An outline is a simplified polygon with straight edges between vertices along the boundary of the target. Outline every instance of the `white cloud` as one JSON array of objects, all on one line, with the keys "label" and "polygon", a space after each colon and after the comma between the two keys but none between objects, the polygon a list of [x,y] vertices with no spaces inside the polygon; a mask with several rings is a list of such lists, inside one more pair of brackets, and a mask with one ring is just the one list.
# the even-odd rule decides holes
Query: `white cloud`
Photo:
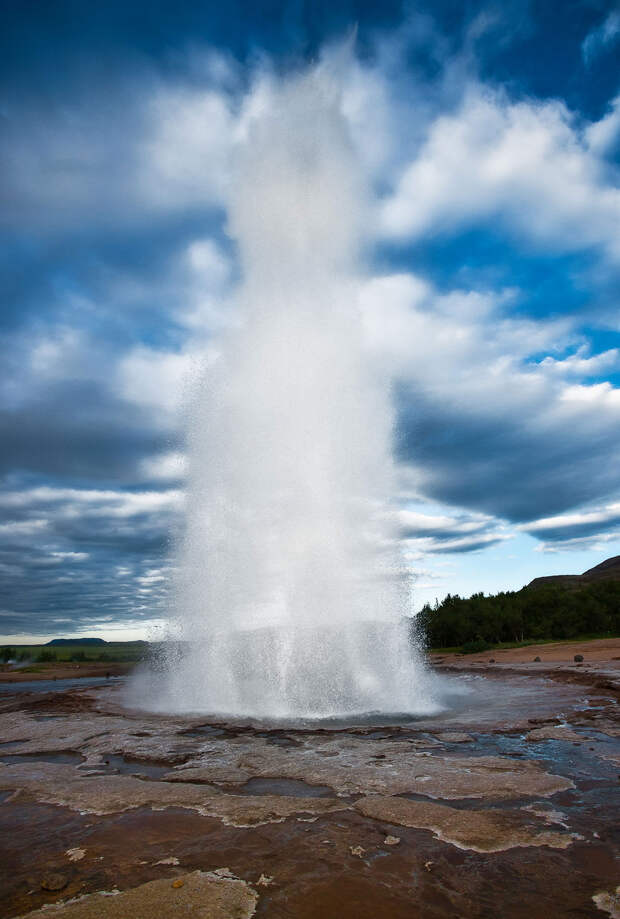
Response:
[{"label": "white cloud", "polygon": [[400,377],[417,381],[427,391],[458,401],[463,397],[489,389],[490,380],[494,380],[494,389],[485,400],[476,399],[471,406],[472,410],[493,404],[495,398],[507,396],[506,390],[495,384],[513,382],[515,373],[520,379],[520,385],[514,396],[518,398],[528,391],[539,391],[546,378],[523,363],[532,353],[558,350],[574,339],[570,320],[533,320],[509,315],[515,296],[515,291],[481,291],[455,290],[441,294],[427,281],[407,272],[371,278],[360,290],[360,303],[366,336],[371,349],[385,360],[391,372]]},{"label": "white cloud", "polygon": [[183,478],[186,472],[187,461],[185,455],[179,452],[171,452],[147,458],[143,460],[140,467],[143,474],[150,479],[166,481]]},{"label": "white cloud", "polygon": [[198,366],[196,357],[187,353],[177,353],[160,350],[141,345],[133,349],[120,360],[116,372],[116,384],[120,395],[126,400],[153,410],[159,410],[165,413],[176,414],[180,409]]},{"label": "white cloud", "polygon": [[147,132],[141,142],[139,154],[140,167],[136,177],[142,197],[159,210],[200,205],[223,204],[230,175],[230,160],[236,121],[229,99],[218,89],[175,87],[162,87],[147,103]]},{"label": "white cloud", "polygon": [[490,516],[465,512],[459,514],[431,513],[405,508],[398,513],[401,535],[406,555],[410,557],[413,549],[414,556],[420,559],[430,555],[476,551],[509,539],[511,535],[502,524]]},{"label": "white cloud", "polygon": [[567,527],[572,528],[576,526],[605,523],[612,519],[620,520],[620,503],[615,503],[595,510],[558,515],[537,520],[518,527],[527,532],[536,532]]},{"label": "white cloud", "polygon": [[83,561],[89,559],[89,554],[84,552],[66,551],[53,551],[49,554],[54,557],[60,560]]},{"label": "white cloud", "polygon": [[614,44],[620,36],[620,12],[617,10],[612,10],[600,26],[594,29],[587,35],[582,44],[582,52],[584,60],[587,65],[591,65],[594,59],[610,46]]},{"label": "white cloud", "polygon": [[234,324],[236,320],[236,311],[231,296],[232,287],[233,265],[231,260],[216,243],[212,238],[206,237],[192,240],[179,257],[177,267],[178,299],[177,321],[182,322],[197,338]]},{"label": "white cloud", "polygon": [[607,373],[612,373],[620,368],[620,349],[616,348],[607,350],[595,355],[589,355],[589,347],[585,343],[574,353],[562,359],[557,359],[550,355],[546,356],[539,364],[540,368],[551,373],[566,376],[592,377]]},{"label": "white cloud", "polygon": [[620,501],[605,505],[538,519],[517,528],[541,540],[541,551],[560,551],[567,548],[573,549],[603,546],[607,543],[618,539],[620,528]]},{"label": "white cloud", "polygon": [[[54,515],[79,516],[88,512],[89,508],[95,508],[99,514],[105,514],[114,517],[129,517],[144,513],[179,510],[182,506],[183,493],[177,489],[171,489],[160,491],[136,491],[65,488],[49,486],[40,486],[28,489],[0,492],[0,508],[19,510],[57,505]],[[28,520],[23,525],[42,527],[48,524],[46,520]],[[19,525],[7,523],[6,527]]]},{"label": "white cloud", "polygon": [[[515,292],[502,293],[457,291],[442,294],[414,276],[402,273],[372,279],[361,288],[360,300],[368,347],[389,373],[406,387],[406,417],[399,438],[401,454],[414,468],[415,493],[443,502],[514,520],[525,520],[545,509],[551,510],[597,499],[620,489],[620,472],[610,458],[620,447],[620,391],[608,382],[586,385],[582,379],[614,370],[618,360],[614,348],[600,356],[586,357],[572,320],[532,320],[513,315]],[[577,346],[576,355],[563,361],[553,355]]]},{"label": "white cloud", "polygon": [[588,146],[593,153],[602,157],[611,152],[620,139],[620,95],[612,101],[609,111],[598,121],[591,123],[585,131],[585,136]]},{"label": "white cloud", "polygon": [[18,536],[31,536],[47,528],[49,524],[48,519],[36,519],[17,521],[11,521],[0,523],[0,535],[9,537]]},{"label": "white cloud", "polygon": [[236,98],[238,87],[207,66],[194,84],[163,79],[152,73],[128,75],[118,83],[90,87],[86,104],[80,94],[63,99],[63,105],[41,107],[38,100],[3,98],[5,122],[3,166],[7,192],[4,219],[28,224],[29,229],[54,234],[75,230],[87,219],[89,227],[129,226],[171,213],[223,207],[226,196],[237,129]]},{"label": "white cloud", "polygon": [[565,251],[598,246],[613,260],[620,260],[620,247],[617,230],[620,219],[620,189],[609,183],[607,173],[590,142],[597,136],[595,126],[580,130],[571,114],[561,102],[511,102],[501,93],[478,86],[471,86],[457,112],[438,116],[431,126],[424,146],[406,168],[381,210],[382,230],[388,238],[416,239],[425,234],[445,232],[493,218],[528,240]]}]

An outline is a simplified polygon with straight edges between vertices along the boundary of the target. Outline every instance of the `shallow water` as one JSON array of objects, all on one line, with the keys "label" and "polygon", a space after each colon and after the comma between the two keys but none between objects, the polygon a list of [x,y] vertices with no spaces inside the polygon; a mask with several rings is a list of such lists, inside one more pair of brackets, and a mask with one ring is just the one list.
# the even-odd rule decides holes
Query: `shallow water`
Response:
[{"label": "shallow water", "polygon": [[60,679],[22,681],[16,682],[0,681],[0,693],[43,693],[54,692],[83,687],[85,688],[107,684],[113,684],[122,683],[126,678],[122,676],[112,676],[108,678],[101,677],[66,678]]},{"label": "shallow water", "polygon": [[31,763],[38,762],[78,765],[83,762],[83,757],[79,753],[59,751],[61,752],[38,752],[17,754],[5,753],[3,750],[0,756],[0,763],[11,765],[17,762]]},{"label": "shallow water", "polygon": [[265,736],[269,736],[269,730],[308,731],[345,731],[350,728],[358,729],[371,728],[424,727],[430,730],[454,729],[457,725],[464,729],[476,730],[499,723],[514,722],[526,717],[534,711],[541,718],[551,716],[561,718],[575,708],[583,710],[597,705],[599,697],[593,697],[592,690],[578,684],[562,683],[542,677],[513,674],[507,679],[505,674],[492,675],[463,673],[457,676],[441,677],[443,711],[423,715],[400,712],[387,713],[371,712],[340,718],[306,719],[224,719],[220,716],[213,716],[211,721],[192,730],[207,734],[220,730],[238,730],[244,726],[266,731]]},{"label": "shallow water", "polygon": [[275,795],[295,797],[334,797],[334,790],[324,785],[313,785],[298,779],[261,777],[256,777],[251,779],[243,785],[235,788],[226,788],[227,793],[234,793],[246,795]]}]

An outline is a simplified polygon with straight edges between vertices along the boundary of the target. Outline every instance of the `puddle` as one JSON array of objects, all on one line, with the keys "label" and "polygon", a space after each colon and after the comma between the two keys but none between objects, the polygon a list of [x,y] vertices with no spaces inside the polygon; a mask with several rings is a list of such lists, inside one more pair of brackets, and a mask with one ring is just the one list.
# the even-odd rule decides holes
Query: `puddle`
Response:
[{"label": "puddle", "polygon": [[157,780],[172,770],[172,764],[159,764],[130,758],[117,754],[111,754],[106,756],[102,768],[108,767],[112,774],[117,773],[131,775],[152,780]]},{"label": "puddle", "polygon": [[278,734],[270,732],[259,732],[254,736],[264,738],[267,743],[273,745],[286,748],[287,747],[300,747],[304,745],[299,741],[290,736]]},{"label": "puddle", "polygon": [[221,737],[227,735],[229,732],[222,728],[209,725],[210,724],[205,724],[186,730],[179,732],[181,734],[186,737],[196,737],[200,738],[207,737]]},{"label": "puddle", "polygon": [[311,785],[301,780],[282,778],[273,778],[255,777],[236,789],[228,789],[228,793],[246,795],[273,795],[295,797],[335,797],[335,792],[327,786]]},{"label": "puddle", "polygon": [[52,680],[37,680],[14,682],[0,682],[0,693],[41,693],[58,692],[73,688],[87,688],[109,684],[113,684],[124,681],[125,677],[117,677],[113,676],[108,678],[102,677],[84,678],[72,678]]},{"label": "puddle", "polygon": [[83,762],[83,758],[79,753],[67,752],[38,752],[18,754],[6,754],[3,750],[0,756],[0,762],[7,765],[11,765],[17,762],[40,762],[77,765]]}]

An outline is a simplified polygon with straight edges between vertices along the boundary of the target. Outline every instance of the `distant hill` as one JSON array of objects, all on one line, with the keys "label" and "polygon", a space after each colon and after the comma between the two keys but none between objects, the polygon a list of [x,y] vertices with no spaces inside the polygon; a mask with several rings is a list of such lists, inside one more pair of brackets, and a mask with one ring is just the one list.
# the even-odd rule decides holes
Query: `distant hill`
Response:
[{"label": "distant hill", "polygon": [[579,588],[591,583],[610,580],[620,581],[620,556],[616,556],[606,560],[594,567],[579,575],[564,575],[544,576],[536,578],[528,584],[527,588],[538,588],[547,585],[551,585],[575,589]]},{"label": "distant hill", "polygon": [[89,646],[98,645],[104,645],[108,644],[106,641],[100,638],[88,638],[72,639],[58,638],[47,642],[47,646],[83,645]]}]

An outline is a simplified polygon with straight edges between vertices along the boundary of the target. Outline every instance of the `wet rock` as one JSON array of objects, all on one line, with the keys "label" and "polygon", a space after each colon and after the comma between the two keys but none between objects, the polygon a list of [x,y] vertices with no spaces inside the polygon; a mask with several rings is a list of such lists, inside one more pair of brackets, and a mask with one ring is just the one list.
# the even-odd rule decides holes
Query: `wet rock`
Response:
[{"label": "wet rock", "polygon": [[21,763],[0,768],[0,788],[19,788],[33,794],[39,801],[63,805],[80,812],[101,815],[115,813],[143,806],[158,810],[168,807],[182,807],[195,810],[203,815],[217,818],[227,825],[242,827],[277,822],[298,814],[322,814],[350,808],[348,804],[331,798],[307,798],[265,795],[256,797],[228,795],[202,785],[149,782],[123,775],[92,777],[80,775],[70,766],[36,762],[31,764]]},{"label": "wet rock", "polygon": [[614,919],[620,919],[620,886],[618,886],[615,891],[609,892],[600,892],[591,897],[599,910],[606,912]]},{"label": "wet rock", "polygon": [[568,819],[566,814],[552,808],[547,809],[543,806],[529,805],[522,808],[525,811],[530,812],[544,820],[546,824],[559,826],[568,829],[569,825],[567,821]]},{"label": "wet rock", "polygon": [[394,797],[373,796],[364,798],[354,804],[355,809],[365,816],[403,826],[430,830],[439,839],[456,847],[481,852],[497,852],[521,846],[548,846],[561,849],[567,848],[574,841],[570,835],[538,827],[532,827],[521,814],[508,811],[478,810],[463,810],[432,802],[415,801]]},{"label": "wet rock", "polygon": [[385,845],[392,846],[396,846],[401,842],[400,838],[392,835],[387,835],[383,841]]},{"label": "wet rock", "polygon": [[535,662],[541,662],[541,660],[540,656],[536,656],[533,660]]},{"label": "wet rock", "polygon": [[70,861],[74,862],[82,860],[86,856],[86,851],[81,848],[76,847],[66,850],[66,854]]},{"label": "wet rock", "polygon": [[574,662],[583,662],[584,660],[584,658],[582,654],[577,654],[575,655],[574,656]]},{"label": "wet rock", "polygon": [[[377,739],[370,742],[365,738],[335,736],[322,741],[323,750],[318,750],[309,742],[298,750],[287,750],[285,755],[276,747],[253,741],[240,743],[237,759],[230,761],[234,771],[239,768],[255,777],[275,777],[299,780],[315,786],[325,785],[341,796],[372,793],[381,794],[419,793],[433,798],[491,797],[504,798],[540,795],[545,796],[572,787],[572,783],[563,777],[546,774],[539,764],[506,757],[491,756],[471,757],[433,754],[428,748],[428,742],[408,742]],[[174,778],[176,782],[211,782],[224,766],[206,761],[200,766],[180,767],[164,779]],[[320,756],[327,751],[334,753],[331,757]]]},{"label": "wet rock", "polygon": [[[177,879],[171,883],[170,879],[161,879],[110,895],[103,893],[94,893],[51,909],[54,919],[150,919],[154,916],[164,916],[168,919],[179,919],[190,916],[202,919],[249,919],[254,915],[258,899],[257,893],[242,880],[216,877],[212,874],[196,871]],[[50,908],[44,908],[27,914],[23,919],[50,919]]]},{"label": "wet rock", "polygon": [[68,878],[60,873],[51,872],[44,875],[41,879],[40,886],[43,890],[50,891],[59,891],[65,888],[68,883]]},{"label": "wet rock", "polygon": [[537,742],[547,740],[561,740],[575,743],[583,741],[583,736],[578,734],[567,727],[555,726],[548,726],[535,729],[531,731],[527,734],[525,739],[530,742]]},{"label": "wet rock", "polygon": [[434,736],[443,743],[464,743],[473,742],[474,738],[469,734],[462,732],[443,732]]}]

